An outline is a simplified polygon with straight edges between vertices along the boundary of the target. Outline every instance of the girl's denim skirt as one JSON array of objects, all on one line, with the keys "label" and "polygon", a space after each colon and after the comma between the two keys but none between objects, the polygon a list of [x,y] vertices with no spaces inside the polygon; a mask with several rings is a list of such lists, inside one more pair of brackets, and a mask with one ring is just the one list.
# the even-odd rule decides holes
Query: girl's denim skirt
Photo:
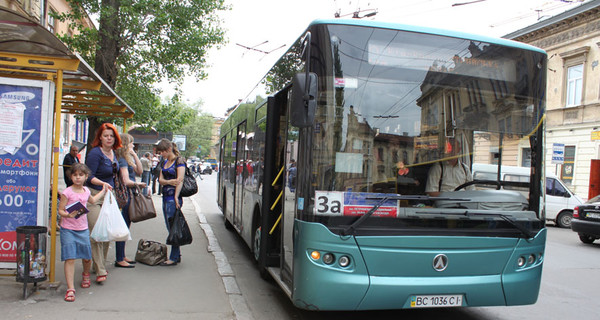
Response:
[{"label": "girl's denim skirt", "polygon": [[89,229],[83,230],[73,230],[61,228],[60,232],[61,246],[61,261],[73,259],[86,259],[88,260],[92,258],[91,251],[91,247],[89,233]]}]

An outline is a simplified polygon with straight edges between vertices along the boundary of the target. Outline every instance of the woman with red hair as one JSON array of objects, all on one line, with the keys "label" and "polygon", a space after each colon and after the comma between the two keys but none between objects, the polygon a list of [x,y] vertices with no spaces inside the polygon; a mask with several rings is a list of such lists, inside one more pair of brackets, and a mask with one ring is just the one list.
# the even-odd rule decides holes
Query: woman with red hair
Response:
[{"label": "woman with red hair", "polygon": [[[90,190],[92,197],[102,190],[104,185],[111,191],[114,186],[114,181],[113,174],[118,172],[119,168],[118,160],[115,151],[122,146],[121,139],[115,126],[109,123],[104,123],[97,130],[92,144],[92,148],[89,152],[86,159],[86,164],[90,169],[91,173],[88,178],[86,183]],[[109,246],[109,242],[97,242],[93,239],[90,239],[92,250],[93,267],[96,273],[96,282],[101,283],[106,280],[107,272],[105,264]],[[89,230],[92,230],[98,218],[104,198],[103,196],[94,204],[88,204],[88,222]],[[83,277],[89,279],[89,274],[83,274]]]}]

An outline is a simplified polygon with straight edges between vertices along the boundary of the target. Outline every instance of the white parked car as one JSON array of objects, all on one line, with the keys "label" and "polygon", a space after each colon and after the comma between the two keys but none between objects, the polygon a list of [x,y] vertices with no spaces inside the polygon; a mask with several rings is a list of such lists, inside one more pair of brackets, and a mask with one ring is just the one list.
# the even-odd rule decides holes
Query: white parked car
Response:
[{"label": "white parked car", "polygon": [[[574,208],[584,203],[583,199],[571,191],[554,173],[546,171],[546,192],[545,196],[546,206],[546,220],[553,221],[559,226],[565,228],[570,228]],[[501,166],[502,180],[507,181],[529,182],[530,167]],[[497,165],[489,164],[473,164],[473,180],[497,180]]]}]

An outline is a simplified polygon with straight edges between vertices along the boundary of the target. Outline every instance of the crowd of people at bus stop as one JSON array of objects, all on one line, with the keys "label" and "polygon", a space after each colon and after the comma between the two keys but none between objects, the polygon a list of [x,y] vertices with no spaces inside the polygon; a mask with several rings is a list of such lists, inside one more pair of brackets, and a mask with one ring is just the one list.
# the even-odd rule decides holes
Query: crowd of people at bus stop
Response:
[{"label": "crowd of people at bus stop", "polygon": [[[139,158],[134,148],[134,138],[126,133],[119,133],[115,126],[109,123],[104,123],[97,130],[84,164],[81,160],[80,149],[73,145],[63,161],[64,177],[67,186],[65,190],[59,190],[60,202],[58,207],[61,247],[61,261],[64,261],[64,267],[67,289],[64,300],[68,302],[75,301],[75,260],[82,260],[83,270],[79,284],[81,288],[89,288],[92,284],[90,271],[95,273],[95,282],[100,285],[108,279],[107,264],[109,242],[97,242],[89,235],[98,219],[106,193],[115,191],[115,176],[119,175],[127,188],[143,188],[141,193],[162,195],[162,209],[166,226],[168,231],[176,210],[181,208],[184,199],[179,194],[184,177],[186,162],[180,154],[175,143],[163,138],[156,145],[154,154],[146,152]],[[125,255],[125,241],[116,241],[114,267],[131,269],[135,267],[136,261]],[[160,266],[174,266],[181,262],[180,246],[172,245],[168,259]],[[128,192],[126,204],[121,207],[121,215],[128,229],[131,223],[128,212],[132,193]],[[82,214],[78,211],[68,212],[66,207],[78,201],[88,209],[87,214]],[[136,176],[141,176],[141,181],[136,181]]]}]

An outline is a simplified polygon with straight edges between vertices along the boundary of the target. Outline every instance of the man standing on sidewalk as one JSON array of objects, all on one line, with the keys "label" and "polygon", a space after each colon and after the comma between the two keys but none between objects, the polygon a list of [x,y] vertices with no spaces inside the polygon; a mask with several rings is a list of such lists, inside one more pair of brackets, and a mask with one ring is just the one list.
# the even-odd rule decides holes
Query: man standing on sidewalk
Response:
[{"label": "man standing on sidewalk", "polygon": [[146,183],[146,187],[143,188],[143,194],[148,194],[149,185],[150,185],[151,166],[151,162],[150,153],[146,152],[142,158],[140,159],[142,166],[143,171],[142,174],[141,178],[142,182]]},{"label": "man standing on sidewalk", "polygon": [[64,159],[63,160],[63,167],[64,179],[67,186],[68,187],[72,185],[73,183],[69,177],[70,175],[68,174],[72,165],[76,163],[79,163],[79,160],[77,156],[79,151],[79,150],[75,145],[71,145],[69,153],[65,155]]}]

